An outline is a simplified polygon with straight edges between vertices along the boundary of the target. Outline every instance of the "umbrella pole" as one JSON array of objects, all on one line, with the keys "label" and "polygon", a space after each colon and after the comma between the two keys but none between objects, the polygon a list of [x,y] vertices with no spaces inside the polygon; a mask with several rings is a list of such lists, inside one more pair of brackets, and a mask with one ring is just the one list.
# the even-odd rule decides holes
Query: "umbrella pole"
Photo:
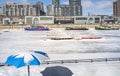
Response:
[{"label": "umbrella pole", "polygon": [[28,64],[28,76],[30,76],[30,66]]}]

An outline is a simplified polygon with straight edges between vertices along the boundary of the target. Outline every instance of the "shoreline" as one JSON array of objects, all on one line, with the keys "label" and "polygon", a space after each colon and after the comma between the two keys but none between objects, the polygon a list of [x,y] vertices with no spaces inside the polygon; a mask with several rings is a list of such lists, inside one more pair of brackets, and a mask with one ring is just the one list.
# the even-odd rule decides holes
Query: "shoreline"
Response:
[{"label": "shoreline", "polygon": [[[93,25],[87,25],[73,24],[50,24],[46,25],[42,25],[49,28],[60,28],[73,27],[82,27],[91,28],[95,28],[95,26],[99,26],[99,24]],[[30,27],[30,25],[0,25],[0,30],[5,29],[22,29],[26,27]],[[120,28],[120,25],[107,25],[113,27]]]}]

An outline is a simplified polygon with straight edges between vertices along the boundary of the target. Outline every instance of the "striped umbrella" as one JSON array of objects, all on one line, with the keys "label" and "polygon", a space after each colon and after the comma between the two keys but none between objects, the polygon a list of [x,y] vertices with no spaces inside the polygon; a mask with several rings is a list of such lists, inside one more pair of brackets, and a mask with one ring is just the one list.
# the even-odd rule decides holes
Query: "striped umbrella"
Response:
[{"label": "striped umbrella", "polygon": [[28,76],[30,76],[30,65],[39,65],[44,61],[50,58],[48,57],[47,53],[39,51],[31,51],[29,52],[24,52],[16,53],[12,55],[8,56],[7,60],[6,60],[5,64],[10,65],[12,65],[16,67],[17,68],[23,67],[24,66],[28,66]]}]

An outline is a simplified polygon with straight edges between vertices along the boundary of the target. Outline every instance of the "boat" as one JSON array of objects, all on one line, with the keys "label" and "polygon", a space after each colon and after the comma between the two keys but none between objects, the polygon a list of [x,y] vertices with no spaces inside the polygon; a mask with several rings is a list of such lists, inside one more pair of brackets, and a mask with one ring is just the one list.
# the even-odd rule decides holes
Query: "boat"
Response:
[{"label": "boat", "polygon": [[109,27],[97,27],[96,25],[95,29],[98,30],[119,30],[119,28]]},{"label": "boat", "polygon": [[51,38],[51,40],[69,40],[74,39],[72,37],[69,37],[65,38]]},{"label": "boat", "polygon": [[84,27],[66,27],[66,30],[88,30],[88,28]]},{"label": "boat", "polygon": [[2,31],[5,32],[9,32],[7,29],[6,31]]},{"label": "boat", "polygon": [[38,26],[40,27],[28,27],[24,28],[24,30],[29,31],[49,31],[49,28],[42,26]]},{"label": "boat", "polygon": [[103,37],[95,36],[83,36],[85,37],[81,37],[81,39],[101,39]]}]

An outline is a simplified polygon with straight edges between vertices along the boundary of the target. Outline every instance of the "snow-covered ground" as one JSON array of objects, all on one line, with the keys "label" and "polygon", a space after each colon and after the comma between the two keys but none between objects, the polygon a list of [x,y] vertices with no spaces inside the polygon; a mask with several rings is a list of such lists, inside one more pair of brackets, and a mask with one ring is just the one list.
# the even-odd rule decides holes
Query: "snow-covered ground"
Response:
[{"label": "snow-covered ground", "polygon": [[[72,76],[119,76],[120,74],[120,62],[111,62],[107,63],[109,62],[105,63],[107,62],[103,63],[103,62],[101,63],[85,63],[69,64],[56,64],[52,65],[54,64],[49,65],[33,66],[29,67],[31,68],[30,71],[31,74],[29,75],[34,76],[44,76],[39,72],[45,71],[43,70],[47,67],[57,66],[61,66],[69,68],[69,70],[71,70],[73,74]],[[3,66],[5,67],[0,67],[0,76],[27,76],[27,67],[23,67],[18,69],[12,66]]]},{"label": "snow-covered ground", "polygon": [[[4,62],[6,60],[7,56],[15,52],[18,52],[32,50],[38,50],[42,51],[47,52],[50,58],[50,60],[56,60],[75,59],[82,59],[101,58],[113,58],[120,57],[120,46],[119,48],[120,42],[120,30],[105,30],[99,31],[101,30],[95,30],[92,28],[89,30],[83,30],[69,31],[62,29],[53,29],[50,31],[33,31],[15,30],[4,30],[0,31],[0,62]],[[42,71],[47,67],[50,66],[56,66],[56,65],[68,67],[73,73],[73,76],[98,76],[102,75],[109,76],[118,76],[120,72],[119,70],[120,68],[120,63],[118,62],[109,62],[105,63],[101,62],[102,63],[86,63],[68,64],[59,64],[41,65],[40,67],[34,66],[30,67],[34,69],[31,70],[31,76],[41,76],[43,75],[39,72]],[[10,67],[6,66],[2,67],[0,67],[0,76],[27,76],[27,68],[25,67],[21,68],[16,70],[16,68],[11,66]],[[79,39],[83,36],[87,36],[99,36],[103,37],[102,39],[92,40],[83,40]],[[72,37],[75,39],[69,40],[51,40],[52,37]]]}]

